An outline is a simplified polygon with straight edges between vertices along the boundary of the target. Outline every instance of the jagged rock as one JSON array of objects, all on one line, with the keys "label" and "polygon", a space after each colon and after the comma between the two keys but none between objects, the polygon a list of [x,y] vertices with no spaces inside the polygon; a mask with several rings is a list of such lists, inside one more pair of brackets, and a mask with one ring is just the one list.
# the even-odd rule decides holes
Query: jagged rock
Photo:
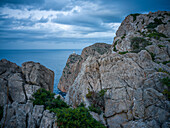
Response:
[{"label": "jagged rock", "polygon": [[70,55],[67,61],[66,65],[64,69],[58,85],[58,87],[61,91],[66,92],[68,91],[68,89],[73,83],[77,76],[80,71],[82,64],[87,58],[89,56],[97,56],[105,54],[107,54],[111,53],[111,45],[103,43],[95,43],[95,44],[88,47],[84,48],[81,54],[81,56],[73,53],[73,54]]},{"label": "jagged rock", "polygon": [[63,92],[67,92],[69,87],[70,86],[72,85],[80,70],[82,61],[82,57],[81,56],[74,53],[70,55],[67,61],[66,65],[64,69],[58,85],[58,88]]},{"label": "jagged rock", "polygon": [[22,102],[26,102],[26,97],[24,92],[24,88],[23,86],[24,82],[22,78],[21,73],[17,73],[13,74],[11,77],[10,76],[8,81],[9,91],[9,95],[11,96],[12,100],[13,101],[20,102],[24,103]]},{"label": "jagged rock", "polygon": [[7,79],[10,74],[15,74],[13,73],[21,72],[21,68],[14,63],[11,62],[6,60],[7,59],[3,59],[1,60],[0,61],[0,74],[1,78],[3,78]]},{"label": "jagged rock", "polygon": [[121,128],[121,124],[124,124],[122,123],[127,122],[127,118],[125,113],[120,113],[122,114],[116,114],[115,116],[111,117],[108,119],[107,120],[108,126],[112,128]]},{"label": "jagged rock", "polygon": [[47,90],[51,90],[49,91],[53,92],[54,76],[54,72],[40,64],[41,63],[37,63],[30,61],[31,62],[26,62],[22,64],[22,71],[25,76],[26,80],[26,82],[28,82],[30,84],[37,85]]},{"label": "jagged rock", "polygon": [[[116,37],[114,39],[113,46],[113,50],[118,51],[134,51],[136,50],[138,51],[141,49],[146,49],[152,53],[154,61],[159,63],[160,62],[166,62],[170,61],[169,52],[168,53],[170,45],[168,42],[170,35],[169,28],[170,30],[170,24],[169,19],[170,21],[170,16],[168,15],[170,12],[160,11],[158,11],[158,12],[146,14],[132,14],[126,17],[124,21],[121,24],[119,28],[116,33]],[[137,37],[144,41],[145,41],[144,46],[145,44],[144,48],[141,48],[140,44],[139,47],[136,45],[140,43],[139,42],[137,39]],[[132,38],[133,39],[136,38],[135,40],[138,42],[134,45],[132,42]],[[135,50],[133,48],[133,44],[136,48]],[[146,42],[146,41],[148,41],[148,45]]]},{"label": "jagged rock", "polygon": [[[0,100],[0,104],[3,106],[8,103],[11,103],[11,99],[12,99],[9,95],[9,90],[11,89],[13,88],[11,88],[9,89],[8,84],[9,84],[8,82],[9,76],[10,78],[13,74],[17,73],[21,73],[21,68],[14,63],[11,62],[6,60],[7,59],[4,59],[0,60],[0,98],[1,96]],[[26,100],[24,99],[23,99],[17,96],[21,95],[20,96],[23,94],[22,88],[21,86],[22,82],[16,81],[15,80],[15,86],[11,80],[11,85],[12,83],[15,87],[17,86],[19,90],[20,88],[21,94],[18,90],[16,93],[20,95],[15,96],[14,94],[14,97],[18,97],[20,99],[17,99],[17,100],[22,102]],[[16,84],[19,83],[18,87]],[[15,90],[16,92],[16,89]]]},{"label": "jagged rock", "polygon": [[[116,53],[111,54],[99,57],[88,57],[82,65],[81,71],[78,75],[73,84],[70,88],[66,96],[65,101],[69,104],[75,106],[83,101],[87,106],[90,104],[88,99],[86,97],[87,92],[88,94],[88,89],[95,91],[99,91],[102,89],[107,89],[105,96],[105,113],[109,127],[121,127],[121,123],[122,124],[134,119],[139,120],[144,118],[149,119],[155,119],[158,124],[165,122],[168,118],[169,114],[167,106],[167,98],[161,93],[167,88],[162,86],[160,79],[170,75],[166,74],[168,73],[157,72],[157,69],[161,68],[170,73],[170,69],[166,66],[161,64],[154,63],[150,55],[146,50],[143,50],[137,54],[135,53],[128,53],[124,55],[120,55]],[[153,104],[153,108],[149,109],[148,102]],[[154,80],[154,83],[150,82]],[[144,123],[140,123],[142,124],[138,126],[140,126]]]},{"label": "jagged rock", "polygon": [[[41,120],[40,128],[50,128],[54,126],[55,122],[55,114],[54,113],[50,113],[49,110],[45,110],[43,113],[43,116]],[[56,126],[56,128],[57,128],[57,127]]]},{"label": "jagged rock", "polygon": [[104,43],[96,43],[88,47],[84,48],[81,54],[81,57],[84,59],[82,60],[86,60],[88,56],[97,56],[102,55],[107,53],[111,53],[111,45]]},{"label": "jagged rock", "polygon": [[[28,100],[32,98],[32,94],[41,87],[51,91],[53,90],[53,80],[54,75],[52,71],[37,63],[31,62],[27,62],[23,64],[22,71],[20,67],[15,64],[4,59],[0,61],[0,105],[4,107],[3,113],[3,117],[1,120],[0,124],[5,128],[35,128],[40,127],[42,117],[43,117],[44,106],[38,105],[33,106],[32,101]],[[49,122],[54,120],[49,117],[50,118],[46,117],[47,118]],[[31,81],[28,81],[24,78],[31,78]],[[31,82],[36,82],[36,85],[31,85]],[[51,124],[54,125],[51,127],[55,127],[55,124]],[[24,73],[28,73],[29,74],[24,74]],[[28,66],[32,65],[32,67]]]},{"label": "jagged rock", "polygon": [[7,105],[7,101],[9,104],[10,102],[8,98],[8,94],[7,96],[8,90],[7,81],[5,79],[1,78],[0,79],[0,98],[1,96],[0,101],[0,103],[3,107],[6,103]]},{"label": "jagged rock", "polygon": [[100,122],[105,126],[106,126],[106,123],[103,117],[103,114],[100,114],[100,115],[94,112],[90,112],[90,113],[94,119],[95,119]]},{"label": "jagged rock", "polygon": [[31,85],[28,84],[24,85],[24,86],[27,98],[28,99],[32,99],[33,98],[32,95],[34,93],[39,89],[40,89],[40,86],[35,85]]}]

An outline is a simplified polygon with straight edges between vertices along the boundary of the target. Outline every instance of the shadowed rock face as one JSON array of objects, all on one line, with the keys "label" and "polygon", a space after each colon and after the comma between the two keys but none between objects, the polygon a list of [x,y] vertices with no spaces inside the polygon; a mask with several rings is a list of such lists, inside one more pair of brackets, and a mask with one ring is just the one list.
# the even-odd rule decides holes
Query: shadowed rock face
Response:
[{"label": "shadowed rock face", "polygon": [[[82,62],[81,69],[73,83],[69,88],[66,96],[65,101],[72,106],[76,106],[82,102],[88,106],[92,104],[88,98],[86,98],[86,94],[88,94],[89,90],[94,92],[98,92],[102,89],[107,90],[104,96],[104,101],[105,103],[103,113],[105,116],[106,121],[106,125],[110,128],[142,128],[140,127],[149,128],[153,127],[159,128],[163,127],[168,128],[169,126],[169,118],[170,114],[169,111],[170,103],[167,96],[163,92],[169,88],[161,82],[161,79],[166,78],[170,78],[169,74],[170,72],[169,64],[170,56],[169,47],[170,49],[169,41],[170,37],[169,33],[170,31],[169,24],[170,17],[167,11],[168,15],[163,12],[156,12],[147,14],[137,15],[135,21],[133,16],[128,16],[122,23],[117,32],[113,45],[113,51],[115,45],[117,52],[100,55],[89,56],[83,55],[87,58]],[[131,40],[132,37],[137,37],[138,41],[135,45],[139,43],[148,43],[145,47],[141,49],[136,53],[132,53],[135,47],[132,47]],[[162,18],[162,22],[154,23],[154,28],[149,28],[150,26],[153,27],[151,22],[157,21],[156,17],[158,18]],[[119,54],[120,51],[129,51],[129,53],[123,54]],[[101,120],[100,117],[95,116],[97,120]],[[160,26],[164,26],[161,31]],[[159,36],[155,36],[156,32]],[[163,33],[166,37],[161,34],[159,33]],[[148,28],[145,27],[150,24]],[[150,34],[153,36],[148,36]]]},{"label": "shadowed rock face", "polygon": [[48,127],[55,127],[55,116],[51,113],[48,111],[44,111],[44,106],[39,105],[33,106],[32,102],[30,102],[31,97],[32,99],[32,94],[38,90],[40,88],[44,88],[47,90],[53,91],[54,73],[54,72],[38,63],[32,62],[26,62],[22,64],[22,67],[17,66],[16,64],[11,62],[4,59],[3,58],[0,62],[0,105],[3,106],[4,110],[3,117],[1,121],[0,122],[1,126],[4,126],[4,128],[34,128],[41,127],[39,128]]},{"label": "shadowed rock face", "polygon": [[111,45],[103,43],[97,43],[88,47],[84,48],[81,54],[82,55],[72,54],[70,55],[67,61],[66,65],[64,69],[58,85],[58,87],[61,91],[66,92],[68,91],[68,89],[73,83],[77,76],[80,71],[82,64],[87,58],[89,56],[97,56],[110,53],[111,51]]}]

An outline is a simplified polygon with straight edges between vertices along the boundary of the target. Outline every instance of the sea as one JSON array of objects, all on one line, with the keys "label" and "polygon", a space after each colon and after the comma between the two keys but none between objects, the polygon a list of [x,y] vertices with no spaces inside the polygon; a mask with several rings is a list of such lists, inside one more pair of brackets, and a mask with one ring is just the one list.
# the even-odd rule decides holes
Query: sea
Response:
[{"label": "sea", "polygon": [[62,76],[62,72],[66,64],[68,58],[70,54],[75,53],[80,55],[82,51],[82,49],[59,49],[53,50],[55,49],[49,50],[45,49],[37,50],[33,49],[35,50],[0,50],[0,60],[2,59],[6,59],[14,63],[15,63],[20,66],[25,62],[30,61],[38,62],[48,68],[54,71],[55,75],[54,84],[54,93],[63,95],[64,97],[65,95],[65,93],[61,92],[57,87],[57,86],[59,82],[60,77]]}]

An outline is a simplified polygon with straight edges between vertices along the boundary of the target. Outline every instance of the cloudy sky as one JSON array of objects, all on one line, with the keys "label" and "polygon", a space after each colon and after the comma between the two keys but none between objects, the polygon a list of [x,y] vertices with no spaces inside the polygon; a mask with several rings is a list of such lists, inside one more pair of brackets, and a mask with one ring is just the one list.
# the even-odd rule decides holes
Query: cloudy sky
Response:
[{"label": "cloudy sky", "polygon": [[0,0],[0,49],[81,49],[96,42],[112,43],[115,33],[123,19],[129,14],[134,13],[147,13],[150,11],[154,11],[163,10],[170,11],[170,0]]}]

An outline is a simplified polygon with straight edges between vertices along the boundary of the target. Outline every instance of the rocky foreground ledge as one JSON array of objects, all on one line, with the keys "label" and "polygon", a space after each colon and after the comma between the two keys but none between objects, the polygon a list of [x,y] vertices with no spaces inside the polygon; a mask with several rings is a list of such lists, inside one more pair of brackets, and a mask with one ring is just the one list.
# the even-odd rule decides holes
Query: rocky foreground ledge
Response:
[{"label": "rocky foreground ledge", "polygon": [[44,106],[42,105],[37,105],[33,106],[33,103],[29,100],[32,99],[32,94],[36,92],[39,88],[43,88],[52,92],[53,92],[54,74],[54,72],[49,69],[38,63],[32,62],[26,62],[22,64],[22,67],[17,66],[16,64],[11,62],[4,59],[3,59],[1,60],[0,61],[0,104],[3,109],[3,116],[0,122],[1,127],[6,128],[34,128],[39,127],[44,128],[51,127],[56,122],[54,121],[55,115],[51,113],[50,114],[48,110],[44,110]]}]

